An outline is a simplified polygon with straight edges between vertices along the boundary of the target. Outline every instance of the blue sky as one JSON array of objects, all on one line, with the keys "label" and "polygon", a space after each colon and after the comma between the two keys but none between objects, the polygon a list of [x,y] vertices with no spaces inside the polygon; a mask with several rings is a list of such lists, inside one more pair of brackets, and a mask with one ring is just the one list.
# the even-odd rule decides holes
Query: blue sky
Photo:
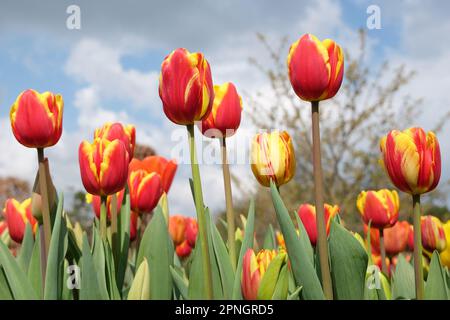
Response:
[{"label": "blue sky", "polygon": [[[442,12],[448,12],[449,5],[436,0],[425,7],[418,1],[299,1],[230,1],[222,2],[202,0],[184,1],[53,1],[2,1],[0,5],[0,122],[2,130],[0,137],[0,146],[5,151],[0,156],[0,175],[15,175],[30,180],[36,169],[35,152],[18,145],[11,133],[8,117],[10,106],[21,91],[28,88],[62,93],[65,101],[64,120],[64,134],[59,144],[48,152],[56,184],[61,189],[69,193],[82,188],[77,161],[77,149],[81,139],[91,138],[93,129],[108,119],[137,124],[137,141],[151,145],[168,158],[173,145],[167,138],[177,128],[164,117],[157,91],[157,78],[161,61],[174,48],[185,47],[192,51],[203,51],[212,66],[214,82],[233,81],[240,90],[251,94],[267,84],[247,62],[249,56],[263,57],[262,49],[255,36],[255,32],[261,32],[274,39],[287,35],[292,42],[305,32],[312,32],[321,38],[332,37],[350,51],[357,49],[357,29],[366,26],[367,7],[373,3],[381,8],[382,30],[368,30],[371,63],[377,64],[386,59],[395,64],[406,63],[420,74],[408,89],[424,98],[428,109],[420,123],[426,128],[432,126],[435,121],[434,116],[443,110],[449,110],[450,101],[446,94],[450,81],[446,72],[450,67],[450,45],[441,39],[448,39],[450,24]],[[192,216],[194,210],[186,181],[189,174],[189,166],[181,165],[170,199],[174,211]],[[73,3],[81,8],[81,30],[67,30],[66,25],[66,8]],[[222,190],[204,190],[214,212],[223,208]],[[214,183],[221,170],[214,167],[201,168],[205,184]],[[447,129],[441,139],[444,164],[450,162],[444,154],[450,143]],[[249,167],[233,169],[249,172]],[[444,169],[444,177],[449,178],[448,172]]]}]

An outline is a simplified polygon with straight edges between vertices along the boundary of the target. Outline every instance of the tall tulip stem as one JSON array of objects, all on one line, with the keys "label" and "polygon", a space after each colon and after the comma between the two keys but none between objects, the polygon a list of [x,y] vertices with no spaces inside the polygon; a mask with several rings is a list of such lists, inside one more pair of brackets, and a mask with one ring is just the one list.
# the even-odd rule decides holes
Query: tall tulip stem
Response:
[{"label": "tall tulip stem", "polygon": [[201,244],[203,270],[205,277],[205,287],[207,299],[213,299],[212,275],[210,262],[208,242],[205,213],[204,206],[201,183],[200,175],[195,144],[194,127],[193,125],[187,125],[188,136],[189,138],[190,154],[191,166],[193,182],[194,196],[196,209],[199,228],[199,236]]},{"label": "tall tulip stem", "polygon": [[233,207],[232,196],[231,181],[228,161],[226,143],[226,138],[224,137],[220,139],[221,144],[222,164],[223,173],[226,205],[227,230],[229,253],[233,269],[236,270],[236,256],[235,233],[235,220]]},{"label": "tall tulip stem", "polygon": [[118,256],[118,226],[117,219],[118,221],[117,213],[118,215],[117,200],[117,194],[113,194],[112,196],[111,194],[111,240],[112,250],[115,261],[117,261]]},{"label": "tall tulip stem", "polygon": [[414,264],[415,276],[416,300],[423,300],[424,294],[423,276],[422,257],[422,251],[421,228],[421,216],[420,195],[413,195],[413,209],[414,213],[413,217],[414,231]]},{"label": "tall tulip stem", "polygon": [[48,192],[47,181],[47,175],[45,161],[44,152],[44,148],[37,148],[39,168],[38,167],[39,175],[39,189],[41,197],[42,209],[43,224],[44,242],[44,257],[46,263],[48,255],[51,237],[51,226],[50,209]]},{"label": "tall tulip stem", "polygon": [[102,239],[105,240],[107,237],[107,207],[106,209],[107,203],[107,197],[105,196],[101,196],[100,218],[100,234]]},{"label": "tall tulip stem", "polygon": [[384,240],[384,230],[381,228],[380,227],[379,232],[380,238],[379,236],[380,242],[379,240],[380,251],[381,257],[382,271],[387,277],[388,275],[388,271],[386,263],[386,254]]},{"label": "tall tulip stem", "polygon": [[333,300],[333,294],[332,283],[329,264],[327,236],[325,222],[324,208],[323,191],[323,175],[321,161],[320,133],[319,118],[319,101],[311,101],[312,111],[312,129],[313,151],[313,165],[314,185],[316,216],[317,233],[318,235],[317,244],[319,252],[321,276],[324,293],[326,298],[329,300]]}]

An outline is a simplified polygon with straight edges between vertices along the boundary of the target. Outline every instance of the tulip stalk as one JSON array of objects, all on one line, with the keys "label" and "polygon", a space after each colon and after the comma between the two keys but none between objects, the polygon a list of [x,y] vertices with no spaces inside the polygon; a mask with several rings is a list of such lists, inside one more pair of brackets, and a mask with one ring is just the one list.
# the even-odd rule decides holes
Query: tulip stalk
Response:
[{"label": "tulip stalk", "polygon": [[421,213],[420,198],[420,194],[412,195],[413,201],[413,209],[414,239],[414,263],[415,277],[416,299],[419,300],[423,300],[424,294],[423,276],[422,257],[422,251],[421,228]]},{"label": "tulip stalk", "polygon": [[191,166],[193,183],[194,195],[200,238],[202,254],[202,262],[206,285],[205,286],[206,295],[207,299],[213,299],[212,275],[209,254],[209,250],[207,236],[206,219],[205,214],[200,175],[195,144],[194,125],[187,125],[188,136],[189,138],[190,154]]},{"label": "tulip stalk", "polygon": [[117,236],[118,238],[118,226],[117,221],[118,217],[117,216],[118,212],[117,205],[117,195],[116,193],[112,195],[111,196],[111,242],[113,255],[115,259],[117,259],[118,241]]},{"label": "tulip stalk", "polygon": [[228,241],[229,253],[233,269],[236,270],[236,256],[235,233],[235,222],[232,198],[231,180],[230,175],[227,153],[226,142],[226,138],[224,137],[220,139],[221,144],[222,164],[223,173],[226,204],[227,233]]},{"label": "tulip stalk", "polygon": [[47,260],[51,237],[51,221],[50,216],[49,201],[47,183],[47,177],[45,161],[44,152],[44,148],[37,148],[39,168],[39,181],[40,191],[42,202],[43,231],[44,235],[44,256],[46,262]]},{"label": "tulip stalk", "polygon": [[320,133],[319,118],[319,101],[311,101],[312,111],[312,128],[313,150],[313,164],[314,186],[316,214],[317,236],[318,234],[317,245],[319,251],[320,265],[322,284],[325,296],[329,300],[333,300],[333,294],[332,283],[329,264],[327,236],[325,222],[324,208],[323,191],[323,175],[321,161]]},{"label": "tulip stalk", "polygon": [[105,240],[107,237],[107,196],[101,196],[100,216],[100,234],[102,239]]},{"label": "tulip stalk", "polygon": [[382,271],[387,277],[389,275],[386,263],[386,254],[384,240],[384,230],[385,229],[381,228],[379,230],[379,244],[381,257]]}]

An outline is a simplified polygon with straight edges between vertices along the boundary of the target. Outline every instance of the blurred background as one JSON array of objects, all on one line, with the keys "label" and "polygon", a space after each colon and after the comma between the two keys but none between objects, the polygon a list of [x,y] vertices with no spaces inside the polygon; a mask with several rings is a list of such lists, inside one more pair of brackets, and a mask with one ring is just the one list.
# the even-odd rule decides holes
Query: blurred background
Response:
[{"label": "blurred background", "polygon": [[[243,98],[244,112],[241,127],[229,143],[230,147],[261,129],[287,130],[294,139],[297,159],[297,173],[294,181],[281,188],[282,195],[292,213],[303,202],[313,202],[309,106],[295,96],[287,77],[286,61],[289,45],[305,33],[312,33],[321,38],[334,38],[345,50],[345,78],[341,89],[335,98],[322,104],[323,165],[325,172],[326,202],[340,205],[342,219],[352,230],[361,230],[362,225],[354,203],[360,190],[392,187],[379,164],[379,139],[390,130],[418,126],[435,131],[441,143],[443,174],[439,188],[423,197],[424,211],[448,220],[450,164],[450,129],[447,123],[450,110],[450,45],[447,41],[450,23],[446,16],[450,9],[450,2],[430,1],[426,6],[421,1],[299,1],[169,1],[4,1],[0,5],[0,199],[2,206],[6,197],[27,198],[37,167],[35,150],[25,148],[15,141],[10,128],[9,109],[19,93],[28,88],[62,94],[65,102],[63,135],[59,143],[47,152],[56,188],[66,194],[66,208],[79,222],[87,221],[92,212],[85,202],[78,166],[78,146],[82,139],[92,139],[93,130],[108,120],[135,124],[142,155],[157,153],[166,157],[175,157],[173,150],[179,142],[173,137],[177,127],[164,116],[157,89],[160,64],[168,53],[178,47],[203,52],[210,63],[215,84],[232,81]],[[257,199],[257,223],[263,226],[276,221],[268,191],[257,186],[248,163],[231,165],[236,211],[245,213],[251,196]],[[225,206],[221,167],[217,165],[202,165],[201,170],[206,203],[217,218],[223,214]],[[189,187],[190,165],[181,163],[169,195],[171,213],[196,215]],[[407,219],[411,210],[409,199],[402,199],[400,210],[403,218]],[[218,149],[218,141],[205,142]]]}]

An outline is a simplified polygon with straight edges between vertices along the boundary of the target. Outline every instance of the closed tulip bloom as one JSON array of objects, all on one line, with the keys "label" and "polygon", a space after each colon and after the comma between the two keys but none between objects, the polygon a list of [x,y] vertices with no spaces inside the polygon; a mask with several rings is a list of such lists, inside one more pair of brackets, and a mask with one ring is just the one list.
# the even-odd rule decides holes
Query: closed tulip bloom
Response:
[{"label": "closed tulip bloom", "polygon": [[160,156],[149,156],[142,160],[134,158],[130,163],[129,170],[130,172],[138,170],[144,170],[149,173],[156,173],[160,176],[162,185],[165,193],[168,193],[172,183],[177,170],[177,163],[174,159],[170,160],[164,158]]},{"label": "closed tulip bloom", "polygon": [[177,245],[175,250],[178,257],[183,258],[189,256],[192,251],[192,248],[189,244],[187,240],[184,240],[181,244]]},{"label": "closed tulip bloom", "polygon": [[182,243],[185,239],[186,223],[186,219],[184,216],[180,215],[171,215],[169,219],[169,232],[173,241],[175,245],[178,245]]},{"label": "closed tulip bloom", "polygon": [[137,170],[135,171],[131,171],[129,176],[128,183],[129,188],[131,209],[139,213],[150,213],[156,206],[163,193],[163,189],[160,176],[156,173],[149,173],[144,170]]},{"label": "closed tulip bloom", "polygon": [[198,226],[197,221],[195,218],[187,217],[186,220],[186,226],[185,233],[185,237],[191,247],[195,247],[196,240],[198,232]]},{"label": "closed tulip bloom", "polygon": [[376,191],[374,190],[366,191],[362,191],[357,198],[357,207],[362,216],[364,222],[368,225],[371,220],[371,225],[373,228],[382,229],[387,228],[395,224],[398,220],[399,208],[399,197],[397,192],[384,189]]},{"label": "closed tulip bloom", "polygon": [[[315,206],[310,204],[301,204],[297,212],[305,228],[310,240],[311,244],[315,247],[317,240],[316,212]],[[326,228],[327,235],[329,235],[331,221],[339,212],[340,208],[336,205],[333,206],[325,203],[324,208]]]},{"label": "closed tulip bloom", "polygon": [[105,196],[113,194],[123,189],[127,180],[129,159],[128,153],[123,143],[118,140],[111,141],[104,139],[96,138],[92,144],[86,141],[81,142],[79,149],[79,162],[82,181],[87,192],[93,195]]},{"label": "closed tulip bloom", "polygon": [[3,211],[6,221],[10,237],[17,243],[22,243],[24,236],[25,232],[26,224],[29,223],[34,234],[38,228],[38,224],[36,219],[32,216],[31,209],[31,198],[27,199],[21,203],[16,200],[11,198],[6,201],[5,207]]},{"label": "closed tulip bloom", "polygon": [[414,195],[422,194],[433,190],[438,184],[441,174],[441,159],[439,143],[433,131],[426,133],[422,128],[411,128],[404,131],[393,130],[385,137],[381,139],[380,146],[382,154],[382,163],[392,182],[395,186],[404,192]]},{"label": "closed tulip bloom", "polygon": [[[88,194],[86,194],[86,202],[88,203],[92,203],[92,206],[95,214],[97,218],[100,218],[101,199],[100,196],[99,196]],[[124,189],[123,189],[116,193],[117,205],[117,212],[120,213],[122,203],[124,195]],[[111,214],[112,206],[111,199],[112,201],[112,196],[107,196],[106,203],[107,212],[107,216],[108,220],[111,219]]]},{"label": "closed tulip bloom", "polygon": [[100,128],[96,129],[94,134],[94,138],[103,138],[112,141],[116,139],[120,140],[124,145],[129,155],[130,162],[134,155],[135,143],[135,135],[136,137],[135,128],[133,125],[124,125],[118,122],[113,123],[111,122],[107,122]]},{"label": "closed tulip bloom", "polygon": [[[441,263],[449,268],[450,268],[450,220],[448,220],[443,226],[447,244],[446,245],[446,249],[440,253]],[[0,234],[1,236],[1,231]]]},{"label": "closed tulip bloom", "polygon": [[203,134],[209,137],[215,137],[220,138],[233,136],[240,124],[242,108],[242,100],[233,84],[228,82],[221,85],[215,85],[214,88],[215,95],[212,110],[208,117],[203,120],[200,128]]},{"label": "closed tulip bloom", "polygon": [[173,122],[180,125],[191,125],[196,121],[200,121],[207,117],[211,110],[214,98],[214,93],[211,73],[209,64],[202,53],[191,53],[183,47],[175,50],[166,57],[162,63],[159,81],[159,94],[163,104],[163,110],[167,117]]},{"label": "closed tulip bloom", "polygon": [[415,250],[414,249],[414,230],[413,225],[410,225],[409,233],[408,238],[408,249],[411,251]]},{"label": "closed tulip bloom", "polygon": [[256,135],[253,139],[251,147],[251,168],[255,177],[262,186],[270,187],[270,181],[272,181],[278,186],[285,184],[291,180],[295,174],[296,164],[295,156],[292,141],[289,135],[286,131],[280,132],[275,131],[271,133],[261,133]]},{"label": "closed tulip bloom", "polygon": [[344,56],[341,47],[332,40],[328,39],[321,41],[311,34],[305,34],[297,41],[291,45],[287,60],[288,72],[290,81],[295,92],[300,98],[306,101],[319,101],[331,98],[336,94],[340,87],[343,79],[344,65]]},{"label": "closed tulip bloom", "polygon": [[242,273],[241,284],[241,288],[244,299],[249,300],[256,300],[260,283],[270,263],[276,255],[276,251],[263,249],[256,256],[253,249],[247,249],[243,259]]},{"label": "closed tulip bloom", "polygon": [[10,113],[10,119],[13,133],[19,143],[27,147],[34,148],[43,148],[55,145],[59,140],[62,133],[63,99],[61,95],[48,92],[40,93],[32,89],[28,89],[20,94],[11,108]]},{"label": "closed tulip bloom", "polygon": [[436,250],[439,252],[444,251],[447,245],[445,230],[442,223],[437,217],[429,215],[421,216],[421,225],[422,245],[424,249],[430,252]]},{"label": "closed tulip bloom", "polygon": [[[394,256],[401,252],[405,251],[407,249],[410,231],[410,224],[406,221],[398,221],[391,227],[387,228],[383,230],[385,249],[387,256]],[[379,230],[375,228],[371,228],[371,236],[370,234],[372,251],[378,254],[380,253],[380,235]],[[367,235],[368,228],[367,225],[364,225],[364,231]]]}]

